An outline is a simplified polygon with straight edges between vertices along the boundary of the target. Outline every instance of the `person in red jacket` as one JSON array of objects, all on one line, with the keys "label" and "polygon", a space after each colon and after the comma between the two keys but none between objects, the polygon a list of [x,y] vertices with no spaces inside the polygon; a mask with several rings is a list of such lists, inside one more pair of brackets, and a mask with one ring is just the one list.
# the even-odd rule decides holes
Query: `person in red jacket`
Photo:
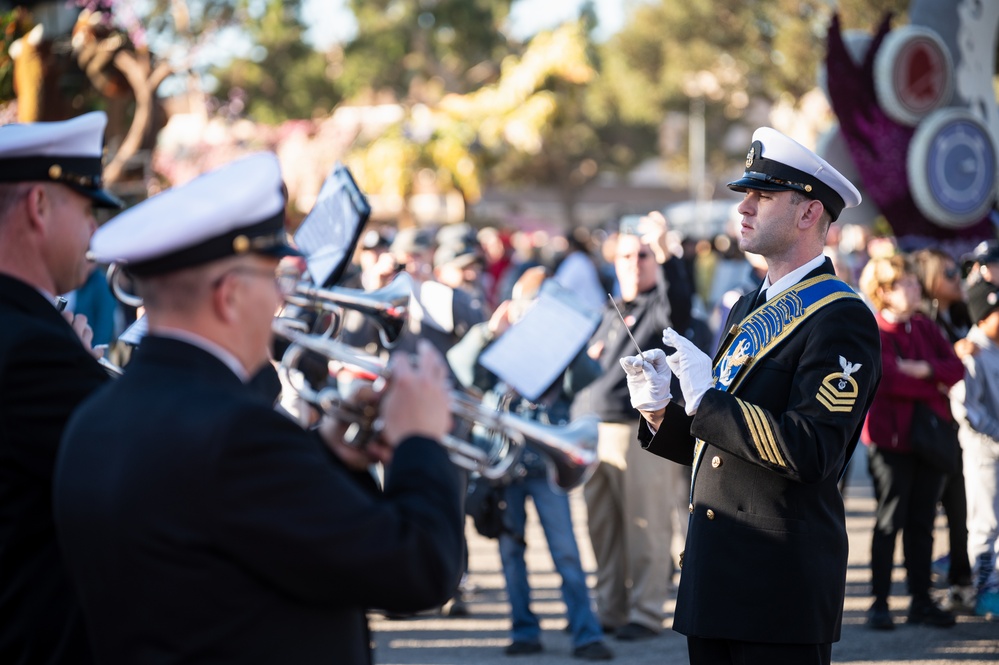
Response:
[{"label": "person in red jacket", "polygon": [[868,613],[868,625],[874,629],[889,630],[895,627],[888,606],[897,532],[902,531],[908,590],[912,598],[907,623],[946,627],[955,624],[953,615],[937,606],[930,596],[931,559],[933,540],[933,524],[943,485],[944,473],[911,454],[910,425],[915,408],[928,408],[947,421],[952,421],[947,390],[963,377],[961,362],[935,323],[918,311],[921,295],[920,284],[909,256],[896,255],[870,261],[860,277],[860,289],[874,306],[881,337],[883,377],[865,423],[863,439],[869,446],[868,465],[877,497],[876,520],[872,540],[871,558],[873,603]]}]

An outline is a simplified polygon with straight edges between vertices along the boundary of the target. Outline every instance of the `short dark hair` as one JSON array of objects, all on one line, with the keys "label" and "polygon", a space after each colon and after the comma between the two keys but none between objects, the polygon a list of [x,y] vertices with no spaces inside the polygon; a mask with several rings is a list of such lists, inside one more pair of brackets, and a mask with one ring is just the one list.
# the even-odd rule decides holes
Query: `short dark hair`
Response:
[{"label": "short dark hair", "polygon": [[25,195],[26,195],[34,183],[22,182],[15,183],[4,183],[0,184],[0,221],[6,218],[10,210],[16,206]]},{"label": "short dark hair", "polygon": [[[800,191],[794,190],[787,190],[791,192],[791,202],[795,205],[799,204],[807,200],[819,200],[808,196]],[[827,233],[833,221],[832,216],[828,209],[825,208],[825,204],[823,204],[823,212],[821,221],[824,222],[823,230],[823,234]]]}]

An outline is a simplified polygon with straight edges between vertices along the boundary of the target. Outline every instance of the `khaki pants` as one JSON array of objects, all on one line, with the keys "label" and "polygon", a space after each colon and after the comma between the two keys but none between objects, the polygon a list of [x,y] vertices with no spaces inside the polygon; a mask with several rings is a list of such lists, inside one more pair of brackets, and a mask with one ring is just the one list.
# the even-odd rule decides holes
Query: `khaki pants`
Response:
[{"label": "khaki pants", "polygon": [[[637,438],[638,421],[633,424],[602,423],[599,428],[599,444],[600,464],[583,489],[588,512],[588,527],[597,565],[596,595],[598,615],[603,626],[617,627],[634,622],[655,630],[661,630],[664,617],[664,604],[668,601],[673,565],[671,551],[678,501],[682,502],[684,518],[686,513],[687,496],[680,497],[684,481],[689,491],[689,469],[658,458],[643,450]],[[686,530],[686,519],[680,519],[684,535]]]}]

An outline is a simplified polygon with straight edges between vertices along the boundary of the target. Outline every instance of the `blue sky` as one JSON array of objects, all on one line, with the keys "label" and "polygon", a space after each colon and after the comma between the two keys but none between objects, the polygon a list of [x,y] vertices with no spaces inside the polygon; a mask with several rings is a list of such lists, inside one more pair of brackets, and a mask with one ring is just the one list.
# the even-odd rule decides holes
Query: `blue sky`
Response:
[{"label": "blue sky", "polygon": [[[510,31],[514,37],[525,38],[545,29],[551,28],[566,20],[576,17],[583,0],[514,0],[510,18]],[[346,0],[306,0],[304,7],[306,22],[313,26],[309,34],[310,41],[321,47],[349,39],[356,28],[351,13],[346,8]],[[619,0],[595,0],[600,23],[596,37],[601,40],[617,31],[623,23],[625,1]]]}]

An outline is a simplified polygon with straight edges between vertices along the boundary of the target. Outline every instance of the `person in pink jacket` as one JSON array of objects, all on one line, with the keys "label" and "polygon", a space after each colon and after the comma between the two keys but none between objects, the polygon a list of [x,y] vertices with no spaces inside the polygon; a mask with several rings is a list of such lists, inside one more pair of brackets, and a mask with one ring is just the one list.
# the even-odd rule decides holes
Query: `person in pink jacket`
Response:
[{"label": "person in pink jacket", "polygon": [[868,616],[868,626],[885,631],[895,627],[888,606],[897,533],[902,530],[907,583],[911,600],[907,623],[946,627],[955,624],[953,615],[939,607],[930,597],[930,585],[934,519],[943,484],[944,473],[913,455],[910,442],[910,424],[915,408],[930,408],[943,420],[953,422],[946,391],[963,377],[963,366],[936,324],[918,311],[921,296],[920,285],[909,256],[897,255],[870,261],[860,277],[860,289],[874,306],[881,337],[883,377],[866,420],[862,439],[868,444],[868,467],[873,480],[877,500],[876,519],[872,540],[871,558],[873,603]]}]

